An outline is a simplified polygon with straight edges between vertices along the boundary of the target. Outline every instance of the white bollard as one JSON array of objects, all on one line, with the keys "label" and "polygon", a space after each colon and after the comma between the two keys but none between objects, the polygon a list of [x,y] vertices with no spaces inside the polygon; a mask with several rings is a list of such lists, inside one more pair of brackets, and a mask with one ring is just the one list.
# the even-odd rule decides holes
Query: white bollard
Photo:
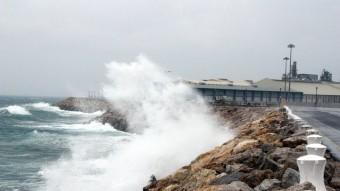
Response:
[{"label": "white bollard", "polygon": [[326,191],[326,188],[324,182],[324,172],[326,163],[326,159],[323,157],[318,156],[314,155],[308,155],[297,158],[297,162],[300,174],[300,183],[309,182],[310,182],[316,187],[316,191]]},{"label": "white bollard", "polygon": [[313,134],[319,135],[319,131],[315,129],[310,129],[306,130],[307,137],[309,135],[315,135]]},{"label": "white bollard", "polygon": [[316,155],[322,157],[324,156],[326,151],[327,147],[321,144],[309,144],[306,146],[307,154],[310,155]]},{"label": "white bollard", "polygon": [[312,126],[308,124],[305,124],[301,126],[300,129],[303,130],[307,130],[312,129]]},{"label": "white bollard", "polygon": [[307,136],[307,144],[321,144],[322,142],[322,136],[314,134],[312,135]]}]

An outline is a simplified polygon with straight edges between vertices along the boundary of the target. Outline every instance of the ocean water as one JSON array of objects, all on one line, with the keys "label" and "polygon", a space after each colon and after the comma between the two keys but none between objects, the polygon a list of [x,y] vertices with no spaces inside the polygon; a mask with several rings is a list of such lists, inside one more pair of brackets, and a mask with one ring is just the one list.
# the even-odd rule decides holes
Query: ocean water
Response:
[{"label": "ocean water", "polygon": [[139,56],[135,61],[127,63],[113,62],[107,64],[107,82],[103,87],[103,93],[106,99],[112,103],[116,109],[125,114],[129,124],[128,132],[121,132],[108,125],[104,125],[90,120],[102,113],[102,111],[88,114],[80,112],[63,111],[51,104],[59,99],[11,97],[0,97],[0,191],[101,191],[105,190],[116,191],[135,191],[142,190],[143,186],[147,185],[151,175],[155,175],[158,179],[166,176],[183,166],[188,164],[200,154],[228,140],[233,137],[233,133],[219,121],[201,96],[179,79],[169,75],[161,68],[143,56]]},{"label": "ocean water", "polygon": [[61,99],[55,98],[41,98],[0,96],[0,191],[10,191],[15,190],[22,191],[37,190],[43,186],[45,181],[42,172],[42,168],[63,157],[71,155],[69,146],[70,140],[81,137],[88,137],[95,136],[110,137],[118,135],[111,126],[104,126],[98,123],[84,124],[94,117],[99,115],[100,112],[89,114],[78,112],[74,112],[64,111],[50,105]]}]

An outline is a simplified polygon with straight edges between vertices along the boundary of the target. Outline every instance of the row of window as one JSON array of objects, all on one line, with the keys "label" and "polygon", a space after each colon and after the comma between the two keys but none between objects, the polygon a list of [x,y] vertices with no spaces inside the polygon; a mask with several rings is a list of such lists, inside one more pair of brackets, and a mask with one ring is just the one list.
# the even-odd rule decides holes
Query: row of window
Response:
[{"label": "row of window", "polygon": [[315,103],[317,98],[317,102],[320,103],[340,103],[340,96],[324,95],[305,95],[304,98],[303,102],[308,103]]},{"label": "row of window", "polygon": [[[275,102],[279,102],[281,98],[282,98],[286,97],[285,93],[283,92],[258,91],[242,90],[234,90],[204,89],[198,89],[202,94],[203,96],[210,97],[215,97],[217,100],[222,99],[230,101],[248,101]],[[287,94],[287,97],[290,101],[298,102],[302,102],[303,95],[302,93],[298,93],[292,92],[294,93]]]}]

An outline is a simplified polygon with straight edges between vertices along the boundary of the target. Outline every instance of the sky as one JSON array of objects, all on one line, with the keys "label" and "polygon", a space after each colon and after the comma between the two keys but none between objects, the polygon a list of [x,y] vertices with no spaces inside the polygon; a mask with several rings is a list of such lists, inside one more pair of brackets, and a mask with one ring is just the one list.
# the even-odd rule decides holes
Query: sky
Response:
[{"label": "sky", "polygon": [[138,55],[143,54],[167,71],[171,70],[172,74],[187,79],[225,78],[233,80],[259,80],[263,78],[279,78],[285,69],[282,58],[290,54],[286,44],[293,43],[297,46],[293,51],[293,60],[297,60],[299,72],[320,74],[323,67],[332,72],[335,80],[340,81],[340,0],[190,0],[0,0],[0,95],[68,96],[86,95],[88,91],[98,90],[106,78],[105,64],[115,61],[124,62],[134,61]]}]

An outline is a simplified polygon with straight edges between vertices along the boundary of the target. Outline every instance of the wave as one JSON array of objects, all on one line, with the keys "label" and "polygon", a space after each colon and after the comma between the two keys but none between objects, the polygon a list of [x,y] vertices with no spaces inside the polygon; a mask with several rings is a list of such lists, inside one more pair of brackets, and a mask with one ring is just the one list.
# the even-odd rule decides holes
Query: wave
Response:
[{"label": "wave", "polygon": [[[137,134],[131,136],[131,140],[118,145],[107,143],[105,136],[96,140],[87,139],[81,140],[74,139],[70,147],[72,157],[64,157],[52,164],[45,166],[42,170],[42,176],[46,181],[42,191],[54,191],[61,190],[65,191],[78,190],[88,191],[105,190],[112,190],[127,191],[142,190],[143,186],[147,184],[149,177],[153,174],[158,178],[164,177],[182,166],[187,164],[198,155],[232,138],[233,134],[228,128],[221,126],[216,116],[212,115],[210,109],[206,104],[203,98],[188,86],[182,83],[176,83],[157,66],[142,56],[133,63],[122,63],[114,62],[107,65],[109,82],[104,88],[104,96],[113,103],[117,109],[126,114],[129,124],[129,130]],[[97,155],[104,144],[109,144],[109,155]]]},{"label": "wave", "polygon": [[24,123],[26,122],[19,124],[15,125],[18,127],[29,128],[34,129],[33,133],[40,132],[37,130],[59,130],[67,131],[88,132],[118,132],[121,134],[129,134],[115,129],[115,128],[108,124],[103,124],[97,121],[93,121],[89,123],[64,124],[66,123],[40,123],[36,122],[32,123]]},{"label": "wave", "polygon": [[10,105],[12,106],[8,106],[6,107],[0,108],[0,111],[6,111],[11,114],[16,115],[31,115],[31,113],[25,108],[21,106],[15,105]]},{"label": "wave", "polygon": [[101,111],[97,111],[92,113],[86,113],[78,111],[71,111],[63,110],[56,106],[52,106],[51,104],[43,102],[41,102],[37,103],[27,104],[26,106],[33,108],[33,109],[40,110],[48,112],[52,112],[56,113],[61,116],[67,117],[72,116],[94,117],[102,115],[105,112]]}]

